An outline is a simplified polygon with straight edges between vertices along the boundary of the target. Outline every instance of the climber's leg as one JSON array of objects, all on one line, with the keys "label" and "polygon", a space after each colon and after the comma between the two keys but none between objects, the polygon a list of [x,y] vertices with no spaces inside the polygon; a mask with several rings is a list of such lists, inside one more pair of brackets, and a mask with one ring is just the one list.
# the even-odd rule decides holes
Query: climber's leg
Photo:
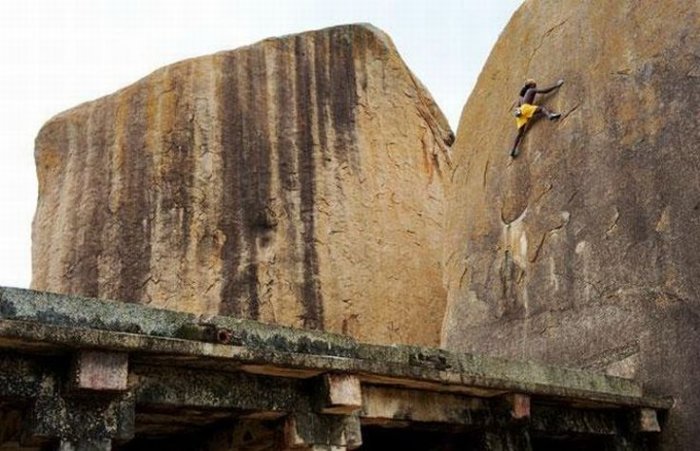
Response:
[{"label": "climber's leg", "polygon": [[518,153],[519,153],[518,149],[521,141],[524,136],[526,129],[529,126],[526,124],[519,128],[518,131],[513,147],[510,153],[510,156],[514,158],[517,157]]},{"label": "climber's leg", "polygon": [[553,112],[549,110],[543,106],[538,106],[536,111],[535,114],[539,116],[543,116],[542,115],[546,117],[550,120],[555,120],[561,117],[561,113],[555,112]]}]

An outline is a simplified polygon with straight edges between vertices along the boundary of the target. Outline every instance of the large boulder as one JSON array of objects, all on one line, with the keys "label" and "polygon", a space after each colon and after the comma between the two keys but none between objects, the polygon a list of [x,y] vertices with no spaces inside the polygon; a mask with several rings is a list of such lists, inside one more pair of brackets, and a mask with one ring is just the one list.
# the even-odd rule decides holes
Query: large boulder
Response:
[{"label": "large boulder", "polygon": [[[700,10],[697,0],[642,2],[630,0],[527,0],[515,14],[495,46],[462,115],[453,152],[456,168],[448,195],[449,208],[445,254],[448,301],[442,340],[446,348],[545,361],[599,370],[641,380],[651,390],[677,398],[663,440],[667,449],[693,449],[700,440],[700,396],[700,208]],[[536,122],[526,137],[518,159],[508,157],[516,131],[510,107],[526,77],[538,79],[541,87],[565,78],[562,89],[544,99],[545,106],[564,112],[560,122]]]},{"label": "large boulder", "polygon": [[444,197],[440,179],[452,134],[446,121],[428,93],[406,67],[387,35],[370,26],[350,25],[267,40],[248,47],[184,61],[159,70],[127,88],[54,117],[41,130],[36,141],[39,201],[33,228],[33,285],[36,289],[122,300],[201,314],[223,314],[300,327],[340,332],[371,342],[438,344],[446,294],[442,284],[441,256]]}]

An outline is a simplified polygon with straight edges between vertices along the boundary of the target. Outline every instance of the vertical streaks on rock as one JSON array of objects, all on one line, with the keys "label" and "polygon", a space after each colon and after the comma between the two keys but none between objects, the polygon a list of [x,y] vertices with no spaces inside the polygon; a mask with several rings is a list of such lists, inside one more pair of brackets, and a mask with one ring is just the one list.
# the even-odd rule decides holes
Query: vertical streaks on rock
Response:
[{"label": "vertical streaks on rock", "polygon": [[117,298],[131,302],[139,301],[143,292],[144,284],[150,270],[149,259],[151,250],[150,233],[151,229],[150,198],[150,190],[142,188],[151,184],[151,152],[146,146],[146,124],[141,113],[146,110],[148,99],[148,87],[143,85],[125,93],[118,108],[123,108],[126,112],[125,122],[121,124],[120,152],[122,156],[120,171],[123,177],[120,201],[117,214],[122,224],[115,244],[119,262],[120,271]]},{"label": "vertical streaks on rock", "polygon": [[[298,245],[301,241],[301,233],[299,225],[299,199],[300,185],[297,143],[296,114],[296,86],[294,82],[294,41],[282,40],[275,42],[273,53],[274,68],[277,75],[276,90],[273,100],[276,106],[275,113],[272,119],[275,124],[276,136],[276,166],[278,185],[276,193],[280,201],[280,212],[281,220],[279,227],[280,240],[288,245],[279,247],[277,258],[280,263],[288,266],[290,271],[289,282],[281,281],[280,286],[287,285],[281,295],[300,297],[303,280],[299,275],[303,270],[303,259]],[[297,319],[303,315],[304,301],[301,301],[292,309],[288,307],[284,310],[292,310],[292,314],[288,316],[288,321],[295,325],[300,324]]]},{"label": "vertical streaks on rock", "polygon": [[242,299],[245,294],[245,290],[249,291],[247,280],[241,280],[241,272],[247,277],[246,264],[243,258],[243,250],[244,246],[242,228],[244,227],[243,206],[246,200],[239,194],[245,182],[242,178],[244,160],[243,155],[243,130],[246,125],[239,105],[240,85],[238,78],[238,54],[229,53],[223,56],[220,95],[221,102],[219,112],[222,130],[221,138],[222,166],[222,213],[219,228],[223,231],[225,241],[222,250],[222,288],[220,313],[239,316],[243,313]]},{"label": "vertical streaks on rock", "polygon": [[170,72],[172,88],[175,92],[186,93],[175,98],[174,111],[165,113],[167,117],[172,118],[171,129],[166,132],[165,150],[168,157],[162,160],[165,171],[163,185],[160,190],[162,194],[162,208],[169,212],[173,221],[169,228],[169,232],[174,232],[180,241],[174,244],[179,247],[179,260],[185,259],[190,235],[190,226],[192,222],[193,205],[191,199],[194,171],[194,118],[192,101],[193,97],[190,86],[192,64],[185,64]]},{"label": "vertical streaks on rock", "polygon": [[254,178],[252,182],[252,196],[246,209],[247,213],[249,254],[251,260],[249,268],[251,285],[255,283],[254,287],[250,287],[250,304],[249,317],[259,319],[260,303],[259,283],[258,274],[259,270],[258,249],[267,245],[273,224],[270,215],[272,211],[270,206],[271,192],[271,138],[268,125],[269,109],[267,86],[257,80],[265,80],[268,76],[264,48],[253,48],[247,53],[248,61],[247,84],[245,104],[246,116],[253,119],[253,124],[248,128],[249,135],[247,141],[251,143],[249,149],[241,149],[252,157],[250,172]]},{"label": "vertical streaks on rock", "polygon": [[145,283],[145,296],[149,299],[160,299],[161,305],[170,305],[173,297],[162,287],[175,285],[184,297],[186,279],[184,271],[191,234],[194,206],[192,201],[195,158],[193,113],[181,114],[176,112],[192,110],[190,81],[192,70],[192,64],[182,63],[161,72],[158,92],[152,92],[145,116],[148,130],[146,144],[153,159],[153,187],[150,196],[154,205],[151,210],[153,224],[150,230],[152,251],[149,262],[150,274]]},{"label": "vertical streaks on rock", "polygon": [[[335,135],[334,149],[336,158],[341,165],[348,164],[353,171],[359,171],[358,153],[354,151],[357,140],[354,135],[355,129],[355,119],[354,112],[358,102],[355,61],[353,40],[361,40],[364,32],[350,34],[341,29],[335,29],[328,34],[330,43],[328,51],[329,57],[330,78],[333,82],[333,89],[329,91],[331,116]],[[362,53],[361,49],[356,52]]]},{"label": "vertical streaks on rock", "polygon": [[295,40],[295,79],[296,83],[295,92],[298,141],[300,197],[300,217],[303,228],[301,236],[301,247],[303,255],[303,283],[301,293],[301,297],[304,309],[302,316],[304,327],[312,329],[321,329],[323,325],[323,309],[319,283],[319,271],[318,258],[315,239],[315,211],[316,167],[314,146],[313,125],[314,121],[311,101],[312,97],[313,56],[308,55],[311,49],[306,47],[305,42],[298,36]]},{"label": "vertical streaks on rock", "polygon": [[[70,148],[69,135],[71,128],[70,121],[65,118],[58,118],[55,122],[44,127],[37,139],[37,146],[42,145],[43,152],[35,151],[39,184],[39,200],[34,220],[33,241],[33,255],[52,255],[56,256],[46,261],[41,273],[32,275],[46,285],[58,285],[66,268],[65,260],[66,246],[72,243],[62,237],[61,222],[51,218],[64,218],[70,205],[67,201],[71,197],[65,193],[71,186],[71,182],[75,160],[73,156],[75,150]],[[38,230],[42,231],[45,237],[43,242],[37,242]]]},{"label": "vertical streaks on rock", "polygon": [[353,25],[266,40],[247,47],[173,64],[114,94],[67,111],[46,123],[37,140],[37,168],[40,181],[40,198],[34,227],[33,288],[100,296],[204,314],[224,314],[299,327],[349,333],[365,341],[437,344],[444,299],[440,270],[440,243],[436,238],[441,228],[443,190],[439,179],[430,179],[422,167],[422,133],[443,119],[418,115],[418,99],[431,99],[411,75],[387,36],[371,26]]},{"label": "vertical streaks on rock", "polygon": [[99,289],[98,258],[100,254],[100,235],[106,221],[108,212],[105,203],[91,201],[91,199],[107,199],[109,187],[109,154],[106,150],[113,135],[109,125],[114,121],[109,109],[102,107],[94,106],[90,111],[85,132],[86,136],[86,150],[84,164],[82,170],[85,174],[85,180],[81,187],[84,191],[82,208],[78,210],[81,214],[78,227],[80,233],[79,246],[76,251],[76,262],[77,266],[71,281],[71,292],[95,297],[99,296]]},{"label": "vertical streaks on rock", "polygon": [[[76,199],[78,203],[82,205],[85,199],[84,181],[86,177],[85,168],[82,161],[84,155],[81,151],[85,146],[90,113],[84,111],[83,120],[70,122],[68,129],[67,141],[68,163],[70,179],[62,192],[62,197],[69,199]],[[71,245],[62,251],[65,260],[62,265],[64,269],[59,276],[70,280],[80,271],[79,246]],[[64,245],[68,243],[80,243],[81,237],[81,227],[75,227],[63,231],[65,240]],[[78,223],[82,217],[82,213],[77,209],[73,209],[68,205],[64,205],[61,215],[65,215],[70,223]]]},{"label": "vertical streaks on rock", "polygon": [[325,34],[317,36],[313,41],[314,71],[315,92],[316,128],[318,135],[319,146],[323,156],[323,163],[325,168],[331,159],[329,155],[329,128],[332,129],[332,122],[328,128],[329,110],[328,105],[331,94],[332,83],[330,79],[330,64],[329,37]]},{"label": "vertical streaks on rock", "polygon": [[224,174],[222,184],[224,213],[221,228],[227,237],[223,250],[223,279],[221,312],[258,320],[260,313],[260,294],[258,248],[266,246],[270,239],[272,225],[271,194],[271,139],[268,126],[269,108],[267,84],[258,82],[269,77],[264,48],[251,48],[239,53],[228,53],[224,56],[220,114],[223,119],[222,145]]}]

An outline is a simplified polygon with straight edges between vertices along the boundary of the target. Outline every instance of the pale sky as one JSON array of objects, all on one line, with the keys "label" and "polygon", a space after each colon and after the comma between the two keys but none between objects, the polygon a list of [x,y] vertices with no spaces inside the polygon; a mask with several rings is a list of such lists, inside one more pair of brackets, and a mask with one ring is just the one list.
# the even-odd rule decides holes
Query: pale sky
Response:
[{"label": "pale sky", "polygon": [[36,205],[37,190],[33,156],[33,140],[42,124],[55,114],[78,104],[110,93],[139,79],[162,66],[187,58],[235,48],[269,37],[346,23],[370,22],[390,35],[407,64],[428,88],[455,129],[462,108],[497,37],[522,0],[354,0],[350,1],[308,0],[279,1],[258,0],[0,0],[0,128],[0,286],[28,287],[31,279],[31,223]]}]

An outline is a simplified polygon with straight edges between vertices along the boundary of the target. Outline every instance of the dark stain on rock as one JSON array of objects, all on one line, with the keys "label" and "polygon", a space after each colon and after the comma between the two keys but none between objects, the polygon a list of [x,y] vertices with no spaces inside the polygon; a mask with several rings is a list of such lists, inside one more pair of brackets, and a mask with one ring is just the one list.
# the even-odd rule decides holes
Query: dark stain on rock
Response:
[{"label": "dark stain on rock", "polygon": [[[64,144],[68,150],[66,166],[72,166],[71,171],[74,175],[67,185],[69,191],[75,191],[74,195],[62,201],[74,200],[79,205],[86,205],[88,195],[85,182],[87,177],[85,157],[89,154],[86,150],[87,137],[88,133],[87,112],[83,111],[79,120],[71,121],[67,126],[69,132],[68,139]],[[82,269],[81,250],[84,246],[83,239],[90,239],[90,234],[80,233],[84,228],[83,220],[85,212],[77,208],[71,208],[66,211],[67,223],[73,225],[64,231],[62,239],[78,245],[68,248],[64,255],[66,259],[62,274],[62,278],[66,280],[69,287],[68,292],[72,294],[80,293],[80,286],[76,286],[76,281]]]},{"label": "dark stain on rock", "polygon": [[122,130],[123,135],[122,148],[117,150],[123,152],[123,166],[121,170],[123,177],[123,189],[121,202],[116,217],[119,218],[120,224],[116,247],[120,262],[120,273],[117,297],[129,302],[135,302],[141,299],[144,285],[144,280],[149,271],[150,265],[151,246],[150,237],[151,225],[149,189],[147,187],[152,186],[151,174],[152,158],[146,146],[146,123],[142,113],[146,107],[148,94],[147,87],[143,85],[136,88],[122,107],[129,109]]},{"label": "dark stain on rock", "polygon": [[501,185],[488,186],[487,190],[500,190],[500,192],[494,192],[494,197],[498,196],[502,198],[501,213],[501,219],[504,225],[510,224],[522,216],[528,206],[531,188],[531,176],[528,164],[513,164],[508,167],[503,176],[503,181]]},{"label": "dark stain on rock", "polygon": [[191,194],[194,180],[195,145],[194,138],[194,106],[188,101],[192,98],[188,86],[192,70],[191,64],[174,67],[170,74],[171,89],[177,93],[173,110],[168,112],[172,117],[173,121],[171,130],[165,136],[165,158],[163,164],[165,168],[163,186],[161,190],[162,206],[167,216],[174,222],[171,226],[172,230],[180,229],[181,242],[180,247],[180,258],[185,259],[190,237],[190,227],[192,222],[193,210]]},{"label": "dark stain on rock", "polygon": [[[355,31],[340,27],[314,37],[313,42],[298,36],[293,40],[221,55],[222,75],[219,90],[222,145],[222,214],[219,225],[226,237],[221,256],[223,264],[220,314],[257,319],[260,311],[258,248],[268,245],[277,222],[271,202],[271,141],[268,126],[271,115],[268,104],[266,84],[260,82],[269,76],[264,51],[276,51],[275,94],[277,140],[277,167],[284,212],[290,220],[285,239],[298,243],[292,257],[298,254],[303,279],[299,281],[303,323],[306,328],[319,329],[323,328],[323,307],[319,279],[319,265],[315,239],[316,227],[314,211],[317,177],[315,153],[319,144],[324,163],[334,160],[352,170],[359,170],[359,154],[356,147],[355,110],[357,103],[356,72],[354,57]],[[174,171],[180,178],[171,180],[172,195],[168,201],[189,212],[190,199],[186,197],[191,187],[192,165],[193,125],[188,114],[178,114],[170,144],[174,153],[185,152]],[[192,106],[177,104],[176,111],[190,111]],[[329,128],[334,129],[334,141],[330,142]],[[174,86],[177,93],[184,88]]]},{"label": "dark stain on rock", "polygon": [[333,85],[328,94],[329,96],[331,114],[335,136],[334,148],[335,156],[341,164],[350,164],[351,170],[359,172],[359,153],[355,146],[356,141],[355,134],[355,110],[358,100],[356,84],[356,71],[353,53],[353,41],[357,33],[345,27],[339,27],[328,31],[329,35],[329,74]]},{"label": "dark stain on rock", "polygon": [[[113,109],[100,106],[92,110],[88,119],[86,147],[84,152],[86,159],[82,170],[87,172],[84,187],[88,201],[84,203],[83,217],[86,222],[83,227],[91,232],[86,234],[84,240],[77,250],[77,266],[72,280],[71,292],[86,296],[95,297],[99,296],[99,267],[98,260],[102,245],[101,240],[104,228],[109,216],[108,202],[110,183],[104,178],[111,171],[111,161],[110,154],[107,150],[114,139],[112,126],[114,122]],[[95,159],[100,163],[91,163]]]},{"label": "dark stain on rock", "polygon": [[[278,141],[277,152],[278,162],[277,169],[283,197],[298,189],[298,179],[295,166],[295,147],[294,135],[296,131],[291,112],[293,111],[293,88],[289,68],[292,64],[290,55],[291,47],[288,42],[284,41],[279,43],[275,51],[275,64],[278,75],[276,82],[277,86],[275,100],[277,107],[277,115],[276,124]],[[293,228],[289,232],[288,238],[292,239],[296,234]],[[287,215],[291,217],[293,212],[287,211]],[[293,220],[289,222],[291,227],[293,227]]]},{"label": "dark stain on rock", "polygon": [[[44,197],[49,197],[47,192],[55,186],[65,186],[68,146],[66,118],[60,118],[49,122],[42,127],[36,139],[35,157],[36,169],[38,180],[38,193],[39,199],[36,216],[34,220],[33,229],[36,229],[40,216],[49,216],[57,209],[58,205],[53,206],[40,200]],[[32,287],[43,289],[47,287],[50,272],[48,269],[42,270],[38,267],[36,258],[32,257]],[[41,245],[48,249],[50,240],[55,239],[59,226],[58,221],[52,220],[43,220],[42,228],[44,233],[37,235],[41,240]],[[67,201],[59,194],[57,204]]]},{"label": "dark stain on rock", "polygon": [[[295,193],[299,188],[299,182],[296,170],[296,152],[294,136],[296,126],[293,120],[293,115],[286,112],[293,111],[293,87],[289,69],[292,65],[291,52],[291,44],[287,41],[280,41],[275,48],[275,68],[277,73],[275,97],[274,101],[277,106],[276,124],[277,136],[277,145],[276,149],[277,163],[276,171],[279,182],[279,191],[278,196],[282,201],[283,215],[289,218],[286,229],[281,237],[291,243],[295,243],[297,234],[297,221],[291,219],[297,216],[295,204],[293,200]],[[292,258],[296,255],[294,248],[291,249],[294,254]]]},{"label": "dark stain on rock", "polygon": [[248,60],[246,113],[253,121],[248,131],[254,135],[250,137],[250,151],[254,196],[251,200],[251,209],[248,210],[251,238],[254,239],[267,232],[275,225],[274,213],[270,207],[271,187],[271,149],[269,125],[271,114],[269,110],[267,85],[266,81],[268,76],[267,71],[264,47],[257,47],[247,52]]},{"label": "dark stain on rock", "polygon": [[329,68],[328,35],[325,33],[320,33],[314,37],[314,57],[316,96],[316,117],[320,149],[323,156],[323,161],[324,167],[330,160],[330,154],[328,146],[328,135],[326,119],[328,112],[328,101],[331,96]]},{"label": "dark stain on rock", "polygon": [[301,293],[303,309],[303,324],[305,328],[314,329],[323,329],[323,308],[319,277],[319,266],[315,240],[315,216],[314,212],[315,196],[316,172],[314,157],[314,145],[312,133],[313,112],[308,100],[311,96],[311,71],[309,58],[305,51],[303,38],[299,36],[295,40],[295,64],[297,139],[297,146],[299,158],[300,198],[300,213],[303,226],[302,235],[303,259],[303,275],[304,279]]},{"label": "dark stain on rock", "polygon": [[245,126],[239,105],[239,84],[236,65],[238,64],[236,53],[227,53],[222,58],[222,79],[220,89],[219,117],[221,118],[222,160],[222,212],[219,227],[225,234],[226,239],[222,247],[222,285],[220,313],[226,315],[240,316],[243,310],[241,305],[242,285],[238,271],[242,258],[243,246],[241,230],[243,225],[242,210],[243,199],[240,195],[242,158],[242,130]]},{"label": "dark stain on rock", "polygon": [[[221,313],[252,319],[259,319],[260,309],[258,265],[258,242],[269,242],[269,234],[275,223],[271,218],[269,202],[271,189],[271,148],[268,125],[268,110],[267,89],[258,89],[264,85],[258,81],[267,77],[264,48],[255,48],[239,54],[229,54],[225,56],[221,102],[223,161],[224,174],[223,179],[223,215],[221,227],[227,237],[223,250],[224,266]],[[239,73],[238,64],[242,64],[245,71],[245,76]]]},{"label": "dark stain on rock", "polygon": [[245,139],[246,146],[240,149],[244,154],[245,165],[239,176],[246,182],[240,187],[242,196],[245,190],[250,194],[244,196],[245,238],[248,248],[249,261],[246,271],[249,304],[246,318],[259,319],[260,302],[258,288],[258,242],[264,242],[271,231],[272,223],[269,213],[269,203],[271,188],[271,148],[268,123],[269,116],[266,83],[259,81],[267,79],[267,72],[264,48],[258,47],[245,52],[247,70],[245,96],[242,102],[247,123]]},{"label": "dark stain on rock", "polygon": [[[259,317],[260,302],[258,288],[258,263],[257,240],[259,234],[266,231],[264,224],[265,217],[264,213],[267,203],[269,188],[269,145],[266,128],[266,116],[259,110],[257,101],[266,103],[266,88],[256,92],[253,77],[253,70],[260,69],[249,60],[246,95],[244,102],[245,108],[244,113],[249,121],[244,142],[247,146],[240,149],[243,153],[244,166],[239,174],[242,184],[238,189],[244,200],[243,208],[245,241],[247,246],[248,262],[244,272],[245,283],[247,287],[248,312],[244,317],[254,319]],[[262,69],[264,74],[264,56]],[[249,51],[246,56],[251,56]]]},{"label": "dark stain on rock", "polygon": [[521,291],[517,285],[519,280],[524,276],[522,268],[514,261],[511,250],[506,250],[504,254],[500,271],[501,283],[501,296],[498,302],[498,315],[508,319],[520,318],[524,316],[525,312],[524,302]]},{"label": "dark stain on rock", "polygon": [[363,28],[353,30],[355,44],[353,50],[353,61],[357,61],[357,67],[359,71],[356,70],[355,78],[359,81],[359,88],[362,92],[366,92],[368,82],[366,69],[367,65],[368,55],[370,60],[376,57],[377,54],[382,52],[377,47],[377,39],[371,32]]}]

